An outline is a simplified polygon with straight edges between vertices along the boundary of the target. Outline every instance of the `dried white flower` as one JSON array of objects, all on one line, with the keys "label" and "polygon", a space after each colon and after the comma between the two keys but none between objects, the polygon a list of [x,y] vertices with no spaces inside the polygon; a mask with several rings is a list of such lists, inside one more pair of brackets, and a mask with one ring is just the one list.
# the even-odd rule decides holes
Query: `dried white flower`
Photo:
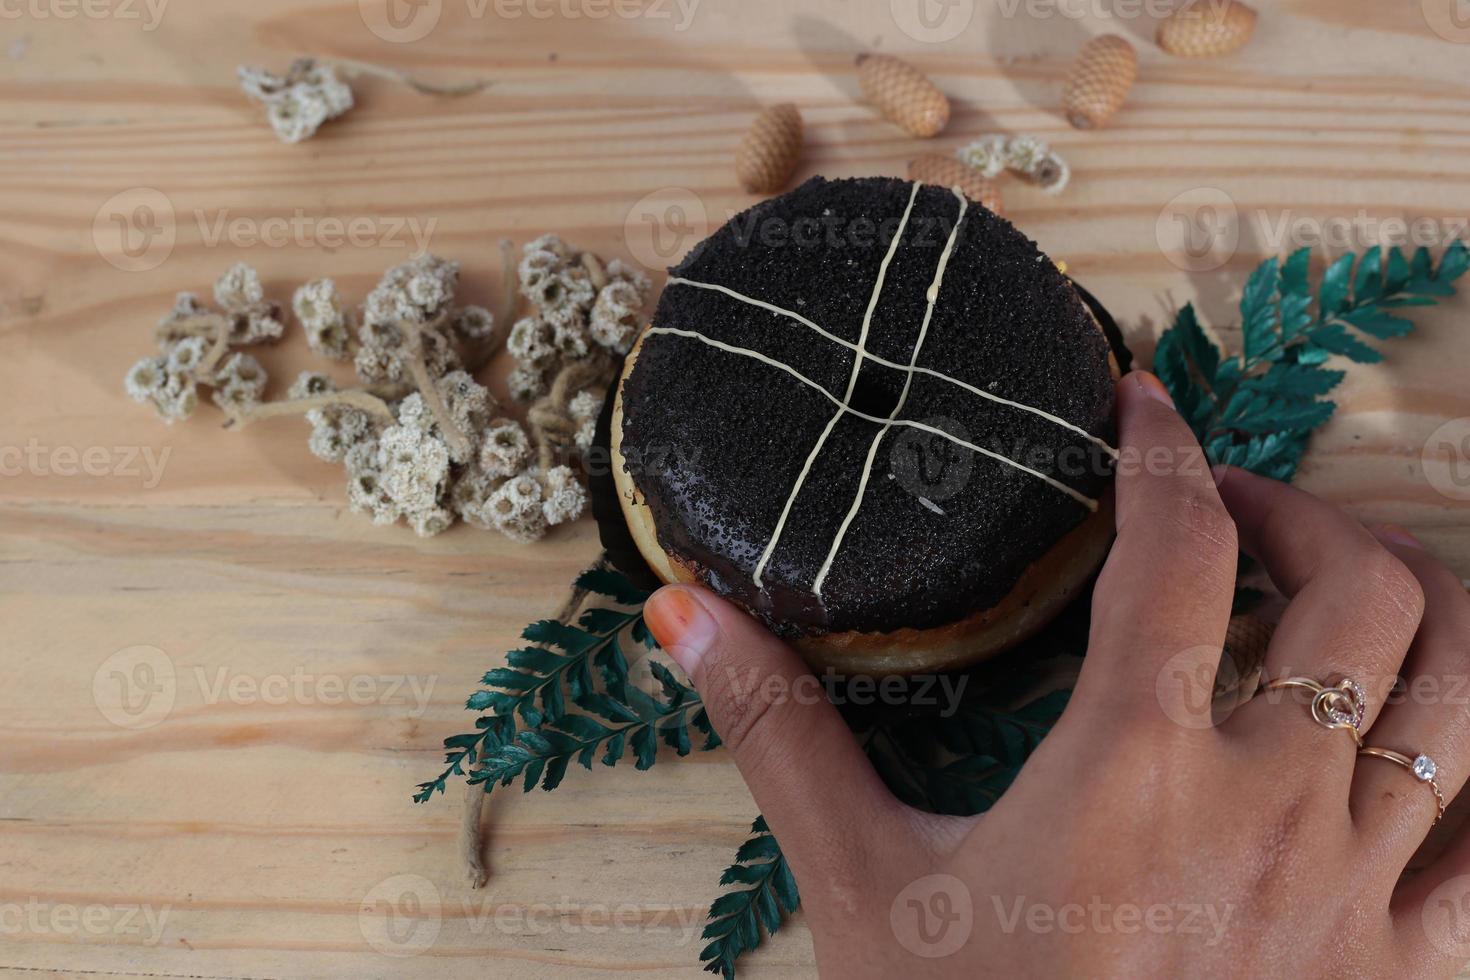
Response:
[{"label": "dried white flower", "polygon": [[233,311],[244,311],[264,301],[264,289],[258,274],[253,268],[244,263],[237,263],[220,276],[214,286],[215,301],[223,308]]},{"label": "dried white flower", "polygon": [[572,469],[566,466],[557,466],[545,473],[543,491],[542,512],[548,524],[553,526],[577,520],[585,510],[588,500],[586,489],[581,485]]},{"label": "dried white flower", "polygon": [[477,306],[468,306],[456,311],[451,321],[451,328],[454,334],[467,342],[483,342],[489,340],[494,335],[495,321],[493,314],[485,308]]},{"label": "dried white flower", "polygon": [[601,395],[591,390],[584,390],[572,398],[568,404],[568,412],[574,421],[579,422],[579,427],[574,437],[574,443],[577,448],[585,453],[595,443],[597,424],[605,399],[605,394]]},{"label": "dried white flower", "polygon": [[256,358],[248,354],[237,352],[230,355],[215,372],[213,401],[225,410],[243,410],[258,404],[268,380],[267,373]]},{"label": "dried white flower", "polygon": [[420,429],[399,425],[385,429],[378,441],[377,468],[380,472],[382,489],[401,511],[411,513],[434,509],[446,487],[450,463],[449,451],[443,440]]},{"label": "dried white flower", "polygon": [[1051,151],[1048,143],[1038,137],[1027,135],[1017,135],[1009,138],[1005,146],[1005,163],[1008,168],[1022,175],[1032,174],[1039,164]]},{"label": "dried white flower", "polygon": [[167,373],[188,376],[192,376],[206,356],[211,346],[211,340],[202,336],[192,336],[176,342],[166,350]]},{"label": "dried white flower", "polygon": [[293,310],[305,333],[309,347],[316,353],[334,360],[345,361],[351,358],[349,326],[334,281],[330,279],[320,279],[309,282],[298,289],[293,298]]},{"label": "dried white flower", "polygon": [[198,401],[197,389],[193,380],[176,375],[170,375],[164,385],[151,400],[156,411],[165,422],[170,424],[190,418],[197,407]]},{"label": "dried white flower", "polygon": [[248,345],[277,341],[284,335],[285,325],[281,318],[279,308],[267,303],[259,306],[250,312],[234,314],[231,318],[230,343],[240,345]]},{"label": "dried white flower", "polygon": [[295,61],[284,78],[254,67],[242,66],[236,69],[241,88],[249,97],[266,105],[268,119],[278,138],[287,143],[298,143],[313,136],[326,121],[341,116],[353,107],[353,96],[350,88],[338,75],[334,66],[306,58]]},{"label": "dried white flower", "polygon": [[457,287],[460,268],[459,262],[446,261],[429,254],[424,254],[387,270],[378,286],[369,294],[365,303],[365,324],[381,325],[404,321],[420,324],[432,323],[449,310]]},{"label": "dried white flower", "polygon": [[446,507],[435,507],[424,511],[417,512],[407,515],[409,524],[419,537],[432,537],[448,529],[454,523],[455,517],[454,513]]},{"label": "dried white flower", "polygon": [[173,308],[158,321],[158,335],[161,343],[166,345],[191,334],[183,329],[187,323],[210,313],[208,308],[202,305],[194,293],[182,292],[177,294]]},{"label": "dried white flower", "polygon": [[574,252],[556,233],[546,233],[523,246],[523,253],[529,255],[534,252],[548,252],[562,260],[569,260],[574,257]]},{"label": "dried white flower", "polygon": [[479,462],[481,469],[492,478],[508,478],[522,471],[531,460],[532,449],[528,435],[519,422],[509,419],[500,419],[493,422],[485,432]]},{"label": "dried white flower", "polygon": [[368,512],[375,524],[390,524],[396,522],[401,515],[401,510],[384,489],[381,470],[378,465],[378,445],[376,440],[370,439],[358,443],[349,450],[344,459],[348,477],[347,484],[349,505],[354,512]]},{"label": "dried white flower", "polygon": [[569,266],[540,280],[536,285],[525,290],[527,296],[538,309],[542,318],[554,326],[571,324],[585,318],[596,298],[596,291],[591,282],[590,274],[582,266]]},{"label": "dried white flower", "polygon": [[547,391],[546,379],[543,371],[523,365],[512,370],[507,377],[507,385],[513,400],[523,403],[533,401]]},{"label": "dried white flower", "polygon": [[553,343],[558,353],[566,360],[580,360],[588,356],[591,350],[591,338],[584,316],[573,320],[556,324],[553,329]]},{"label": "dried white flower", "polygon": [[530,543],[545,535],[547,524],[541,505],[541,485],[534,477],[524,475],[507,481],[492,493],[484,509],[485,519],[506,536],[523,543]]},{"label": "dried white flower", "polygon": [[1044,193],[1052,195],[1060,194],[1069,183],[1071,174],[1069,165],[1057,154],[1049,153],[1035,168],[1030,177]]},{"label": "dried white flower", "polygon": [[473,526],[486,530],[494,529],[485,512],[485,508],[498,483],[496,479],[476,465],[464,468],[454,479],[448,494],[448,507],[458,517]]},{"label": "dried white flower", "polygon": [[997,134],[985,136],[961,149],[956,154],[959,160],[979,171],[987,178],[996,178],[1007,167],[1006,136]]},{"label": "dried white flower", "polygon": [[555,361],[557,353],[555,330],[541,318],[532,316],[521,319],[514,324],[507,339],[507,350],[522,367],[545,368]]},{"label": "dried white flower", "polygon": [[621,279],[610,282],[600,293],[591,313],[591,336],[599,345],[625,355],[630,350],[637,335],[639,327],[638,319],[644,302],[643,296],[635,283]]},{"label": "dried white flower", "polygon": [[167,382],[167,359],[161,356],[151,356],[137,361],[129,370],[125,378],[125,391],[135,402],[144,403],[150,401]]},{"label": "dried white flower", "polygon": [[607,264],[606,271],[610,283],[623,282],[632,286],[637,291],[638,301],[637,305],[641,307],[646,301],[652,289],[651,279],[641,270],[619,259],[614,259]]}]

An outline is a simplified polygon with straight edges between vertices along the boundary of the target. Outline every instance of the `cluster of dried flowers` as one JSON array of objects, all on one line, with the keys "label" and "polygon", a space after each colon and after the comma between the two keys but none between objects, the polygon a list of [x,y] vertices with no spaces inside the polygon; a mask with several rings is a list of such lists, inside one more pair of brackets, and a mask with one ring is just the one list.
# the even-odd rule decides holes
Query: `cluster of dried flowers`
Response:
[{"label": "cluster of dried flowers", "polygon": [[994,134],[985,136],[958,151],[956,155],[964,163],[978,170],[988,179],[992,179],[1007,171],[1037,186],[1046,193],[1059,194],[1066,188],[1071,176],[1070,166],[1043,140],[1035,136]]},{"label": "cluster of dried flowers", "polygon": [[495,397],[473,377],[497,347],[496,317],[481,307],[455,304],[460,265],[427,254],[391,268],[357,311],[347,308],[331,279],[314,280],[297,289],[291,306],[313,352],[332,360],[352,362],[361,385],[342,389],[324,372],[302,372],[283,401],[262,401],[268,377],[257,359],[233,348],[280,339],[285,330],[279,307],[267,302],[257,273],[243,264],[228,271],[215,287],[216,312],[185,293],[155,330],[161,353],[136,362],[126,377],[126,391],[169,423],[190,417],[197,405],[197,387],[209,387],[232,428],[275,415],[303,414],[311,427],[308,445],[314,456],[346,466],[349,504],[382,525],[403,519],[423,537],[440,533],[459,520],[527,542],[543,537],[549,527],[575,520],[586,507],[587,494],[571,464],[589,447],[617,360],[631,345],[650,285],[645,276],[617,261],[605,265],[591,253],[578,253],[553,235],[526,245],[519,266],[519,287],[534,309],[510,330],[509,350],[517,362],[508,382],[518,400],[531,402],[525,424],[501,414]]},{"label": "cluster of dried flowers", "polygon": [[344,114],[354,107],[354,97],[351,88],[339,75],[335,67],[310,58],[299,58],[293,62],[284,77],[260,68],[240,66],[237,73],[241,87],[247,95],[266,106],[268,120],[279,139],[286,143],[299,143],[315,135],[323,124]]},{"label": "cluster of dried flowers", "polygon": [[481,80],[455,85],[431,84],[397,70],[354,60],[297,58],[283,76],[258,67],[238,66],[237,75],[242,90],[252,99],[266,105],[268,122],[280,140],[291,145],[313,137],[324,123],[343,115],[354,107],[354,95],[348,81],[361,75],[371,75],[403,84],[422,94],[441,96],[463,96],[483,90],[490,83]]}]

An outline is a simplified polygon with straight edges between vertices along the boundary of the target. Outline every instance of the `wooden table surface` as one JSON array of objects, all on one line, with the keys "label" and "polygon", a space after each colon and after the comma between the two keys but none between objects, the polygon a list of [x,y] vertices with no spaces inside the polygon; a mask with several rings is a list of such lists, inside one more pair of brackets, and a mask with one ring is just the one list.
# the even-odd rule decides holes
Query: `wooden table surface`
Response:
[{"label": "wooden table surface", "polygon": [[[588,521],[527,548],[466,528],[426,541],[347,512],[340,470],[307,454],[304,425],[291,418],[225,434],[213,407],[170,429],[124,397],[121,379],[177,290],[203,290],[232,262],[253,262],[278,300],[307,278],[329,275],[358,297],[426,231],[433,252],[463,261],[469,297],[498,301],[496,240],[554,232],[601,253],[656,261],[655,244],[677,251],[753,200],[734,185],[731,151],[757,106],[790,99],[802,107],[811,135],[802,174],[899,174],[920,148],[949,150],[987,131],[1030,132],[1052,140],[1075,168],[1073,187],[1055,199],[1013,182],[1005,187],[1012,218],[1108,304],[1144,355],[1174,308],[1190,299],[1223,328],[1249,270],[1326,220],[1319,257],[1375,243],[1380,218],[1428,219],[1442,244],[1470,214],[1470,25],[1437,0],[1262,0],[1258,35],[1243,53],[1218,61],[1173,60],[1152,45],[1153,17],[1107,17],[1112,3],[962,0],[917,19],[917,0],[619,0],[424,0],[385,20],[383,1],[15,0],[0,10],[0,484],[0,975],[174,977],[695,975],[702,913],[756,809],[724,754],[572,776],[555,794],[493,798],[490,887],[464,887],[453,848],[462,796],[411,805],[413,785],[439,771],[441,738],[467,727],[462,700],[529,620],[554,611],[570,578],[598,549]],[[1299,482],[1367,519],[1403,522],[1470,576],[1468,505],[1435,490],[1420,461],[1425,441],[1448,420],[1470,416],[1470,308],[1464,298],[1416,316],[1419,332],[1391,345],[1383,365],[1351,369],[1336,420],[1316,439]],[[302,146],[280,145],[232,81],[240,62],[282,67],[300,53],[356,58],[447,80],[488,76],[494,88],[470,99],[434,100],[375,79],[358,85],[359,109]],[[929,70],[956,103],[951,129],[931,145],[909,139],[860,104],[850,62],[864,48],[906,54]],[[1061,79],[1082,38],[1110,30],[1135,39],[1142,78],[1113,128],[1077,133],[1057,113]],[[749,960],[749,976],[810,975],[810,943],[798,924]],[[1239,227],[1238,247],[1203,262],[1175,249],[1181,230]],[[290,378],[308,359],[299,337],[264,355],[276,378]]]}]

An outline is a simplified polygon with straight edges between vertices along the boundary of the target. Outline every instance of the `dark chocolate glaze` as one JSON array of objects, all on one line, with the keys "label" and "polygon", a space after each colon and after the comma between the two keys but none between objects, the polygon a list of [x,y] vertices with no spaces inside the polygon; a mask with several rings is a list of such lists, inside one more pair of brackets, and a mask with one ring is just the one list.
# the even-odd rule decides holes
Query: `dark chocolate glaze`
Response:
[{"label": "dark chocolate glaze", "polygon": [[[660,544],[717,592],[742,604],[784,636],[936,627],[996,605],[1013,587],[1023,571],[1088,514],[1077,501],[1030,474],[915,429],[895,426],[882,438],[859,510],[817,600],[811,588],[855,496],[870,445],[883,426],[847,414],[837,421],[804,482],[758,589],[752,575],[812,448],[838,409],[824,395],[771,365],[681,336],[647,336],[625,385],[622,445],[628,471],[652,512]],[[981,206],[970,204],[944,279],[918,364],[1059,417],[1113,444],[1113,390],[1107,342],[1064,275],[1022,233]],[[912,191],[911,183],[885,177],[831,181],[816,177],[789,194],[764,202],[732,220],[694,250],[672,275],[714,284],[801,314],[839,337],[856,344],[878,272]],[[1112,479],[1109,459],[1094,443],[1045,419],[976,396],[937,378],[915,374],[900,418],[930,424],[1052,477],[1095,499]],[[841,399],[848,386],[854,353],[796,321],[715,292],[672,283],[664,291],[652,324],[686,330],[780,360]],[[927,292],[962,205],[951,191],[927,186],[920,191],[872,317],[866,348],[874,354],[907,365],[924,317]],[[905,373],[867,360],[859,374],[852,407],[884,419],[899,400]]]}]

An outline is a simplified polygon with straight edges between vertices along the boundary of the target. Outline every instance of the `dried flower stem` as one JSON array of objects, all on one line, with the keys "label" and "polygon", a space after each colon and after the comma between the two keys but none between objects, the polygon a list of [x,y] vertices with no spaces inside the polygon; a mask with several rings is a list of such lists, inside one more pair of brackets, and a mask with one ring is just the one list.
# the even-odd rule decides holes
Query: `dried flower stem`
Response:
[{"label": "dried flower stem", "polygon": [[396,325],[405,335],[406,340],[403,359],[418,389],[426,407],[431,411],[439,425],[443,438],[457,458],[468,458],[471,452],[471,442],[455,422],[437,387],[435,380],[429,371],[425,360],[422,327],[418,324],[407,321],[399,321]]},{"label": "dried flower stem", "polygon": [[195,370],[194,374],[196,378],[205,379],[212,377],[215,370],[230,350],[230,333],[222,317],[214,318],[219,321],[211,348],[200,361]]},{"label": "dried flower stem", "polygon": [[[484,861],[485,835],[482,823],[482,813],[489,794],[485,785],[467,784],[465,801],[458,837],[460,857],[472,889],[482,888],[488,880],[489,873]],[[557,617],[558,622],[572,624],[590,592],[585,586],[574,585]],[[603,551],[588,570],[598,570],[607,568],[607,554]]]},{"label": "dried flower stem", "polygon": [[455,85],[442,85],[430,83],[398,70],[354,59],[332,58],[319,58],[318,62],[338,68],[348,79],[366,75],[398,82],[424,94],[451,97],[459,97],[474,94],[490,86],[490,80],[479,79]]},{"label": "dried flower stem", "polygon": [[570,415],[569,403],[580,392],[609,380],[609,365],[600,359],[570,362],[558,373],[548,393],[530,407],[526,418],[538,445],[538,465],[544,473],[556,464],[557,454],[573,441],[581,424]]},{"label": "dried flower stem", "polygon": [[225,423],[226,429],[237,429],[266,418],[293,415],[303,415],[309,411],[336,406],[358,409],[389,423],[396,421],[394,413],[386,402],[363,389],[349,389],[297,399],[261,403],[239,411],[231,412]]},{"label": "dried flower stem", "polygon": [[483,888],[490,875],[484,861],[485,844],[482,823],[482,814],[488,795],[484,787],[478,784],[467,784],[459,837],[460,857],[472,889]]},{"label": "dried flower stem", "polygon": [[160,323],[155,329],[155,341],[161,343],[191,336],[217,337],[222,333],[228,334],[228,324],[224,317],[217,313],[203,313],[168,319]]},{"label": "dried flower stem", "polygon": [[593,287],[600,292],[608,283],[608,277],[605,269],[600,259],[591,252],[584,252],[581,256],[581,263],[588,273]]}]

